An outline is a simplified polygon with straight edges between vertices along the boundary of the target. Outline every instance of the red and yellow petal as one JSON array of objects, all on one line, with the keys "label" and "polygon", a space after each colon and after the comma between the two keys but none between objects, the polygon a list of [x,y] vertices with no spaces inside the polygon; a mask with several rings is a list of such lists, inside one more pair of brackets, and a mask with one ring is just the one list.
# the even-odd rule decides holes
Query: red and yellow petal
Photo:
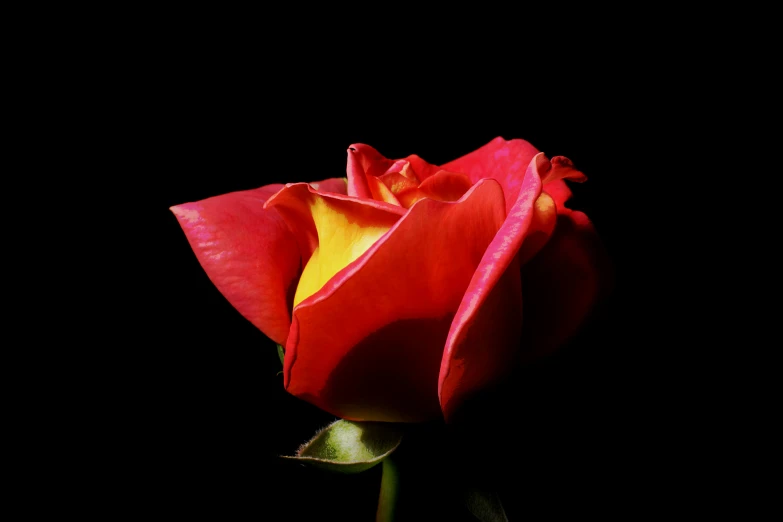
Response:
[{"label": "red and yellow petal", "polygon": [[402,206],[397,198],[392,191],[379,177],[369,176],[366,179],[367,184],[373,199],[395,205]]},{"label": "red and yellow petal", "polygon": [[334,276],[318,291],[294,308],[291,332],[286,347],[283,382],[289,392],[337,416],[351,420],[413,422],[439,417],[438,378],[444,346],[454,315],[477,268],[505,217],[503,192],[496,181],[486,180],[476,185],[458,202],[448,203],[426,199],[419,202],[364,254]]},{"label": "red and yellow petal", "polygon": [[267,202],[267,207],[276,209],[289,225],[300,246],[304,267],[294,297],[294,307],[317,291],[337,273],[360,256],[399,220],[404,211],[401,207],[373,200],[366,200],[330,193],[323,193],[313,189],[312,184],[299,183],[288,185]]},{"label": "red and yellow petal", "polygon": [[274,341],[281,344],[286,342],[290,325],[290,292],[300,268],[300,254],[294,237],[277,211],[263,209],[265,202],[284,186],[269,185],[253,190],[235,192],[174,206],[170,208],[178,220],[198,260],[210,279],[231,304],[246,318]]}]

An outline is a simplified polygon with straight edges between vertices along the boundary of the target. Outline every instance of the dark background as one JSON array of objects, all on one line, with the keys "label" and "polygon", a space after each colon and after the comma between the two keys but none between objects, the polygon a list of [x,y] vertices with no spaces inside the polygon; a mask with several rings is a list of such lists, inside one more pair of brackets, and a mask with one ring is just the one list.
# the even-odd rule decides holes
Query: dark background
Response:
[{"label": "dark background", "polygon": [[[668,435],[659,423],[658,398],[666,394],[667,377],[653,377],[666,350],[650,320],[648,296],[656,282],[650,271],[665,236],[650,226],[643,209],[650,204],[649,181],[660,171],[660,143],[651,138],[650,126],[659,118],[657,106],[646,101],[635,87],[644,77],[638,70],[612,71],[596,66],[567,72],[552,70],[521,77],[495,75],[496,66],[470,60],[459,73],[450,73],[430,58],[417,61],[418,68],[381,66],[350,55],[325,64],[316,58],[282,63],[202,49],[181,53],[172,44],[129,78],[123,113],[128,123],[128,189],[139,194],[151,226],[131,239],[133,255],[145,276],[131,291],[139,300],[123,331],[137,346],[122,361],[132,375],[122,392],[120,432],[129,473],[139,477],[124,490],[128,510],[145,512],[153,505],[166,514],[237,514],[249,511],[262,519],[274,510],[289,520],[308,520],[325,511],[339,510],[346,521],[373,519],[380,469],[353,476],[332,475],[279,460],[277,455],[290,453],[335,418],[284,392],[275,345],[231,307],[201,269],[169,206],[263,185],[345,176],[346,147],[357,142],[370,144],[391,159],[414,153],[438,165],[478,148],[496,136],[525,139],[549,156],[566,155],[589,177],[585,184],[570,184],[574,194],[570,207],[585,211],[593,221],[615,266],[616,286],[580,334],[558,354],[529,369],[514,386],[500,389],[487,399],[484,431],[459,449],[441,441],[434,426],[429,447],[410,450],[407,459],[447,468],[461,455],[480,456],[476,474],[493,475],[512,521],[539,512],[645,512],[678,495],[676,487],[652,480]],[[448,478],[426,480],[411,475],[411,492],[432,490],[425,497],[459,505]]]}]

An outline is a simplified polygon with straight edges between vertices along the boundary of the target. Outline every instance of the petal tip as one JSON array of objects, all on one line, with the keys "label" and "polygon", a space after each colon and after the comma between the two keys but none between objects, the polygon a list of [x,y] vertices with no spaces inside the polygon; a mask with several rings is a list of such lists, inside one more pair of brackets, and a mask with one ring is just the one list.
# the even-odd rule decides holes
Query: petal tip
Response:
[{"label": "petal tip", "polygon": [[199,212],[194,203],[186,203],[184,204],[174,205],[168,208],[176,217],[179,221],[184,222],[191,222],[199,218]]}]

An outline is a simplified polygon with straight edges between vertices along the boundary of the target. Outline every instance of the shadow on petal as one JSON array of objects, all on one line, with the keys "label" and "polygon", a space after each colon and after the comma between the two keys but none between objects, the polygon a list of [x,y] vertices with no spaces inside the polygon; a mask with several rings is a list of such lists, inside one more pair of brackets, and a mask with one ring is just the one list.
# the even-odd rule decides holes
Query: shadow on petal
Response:
[{"label": "shadow on petal", "polygon": [[319,404],[331,405],[333,413],[349,420],[360,420],[369,419],[393,422],[417,422],[441,417],[437,391],[438,377],[443,347],[453,318],[448,316],[440,319],[415,319],[398,321],[384,327],[368,336],[345,356],[332,371],[320,398],[310,401]]}]

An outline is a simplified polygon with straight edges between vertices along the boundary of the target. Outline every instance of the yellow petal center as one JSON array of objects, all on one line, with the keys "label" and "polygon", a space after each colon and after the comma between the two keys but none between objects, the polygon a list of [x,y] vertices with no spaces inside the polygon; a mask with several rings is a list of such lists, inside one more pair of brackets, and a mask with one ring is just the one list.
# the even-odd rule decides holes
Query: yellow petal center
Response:
[{"label": "yellow petal center", "polygon": [[310,209],[318,237],[318,244],[303,271],[294,298],[294,307],[318,291],[336,274],[367,251],[393,224],[390,219],[388,225],[383,223],[363,224],[337,208],[325,198],[316,197],[312,199]]}]

